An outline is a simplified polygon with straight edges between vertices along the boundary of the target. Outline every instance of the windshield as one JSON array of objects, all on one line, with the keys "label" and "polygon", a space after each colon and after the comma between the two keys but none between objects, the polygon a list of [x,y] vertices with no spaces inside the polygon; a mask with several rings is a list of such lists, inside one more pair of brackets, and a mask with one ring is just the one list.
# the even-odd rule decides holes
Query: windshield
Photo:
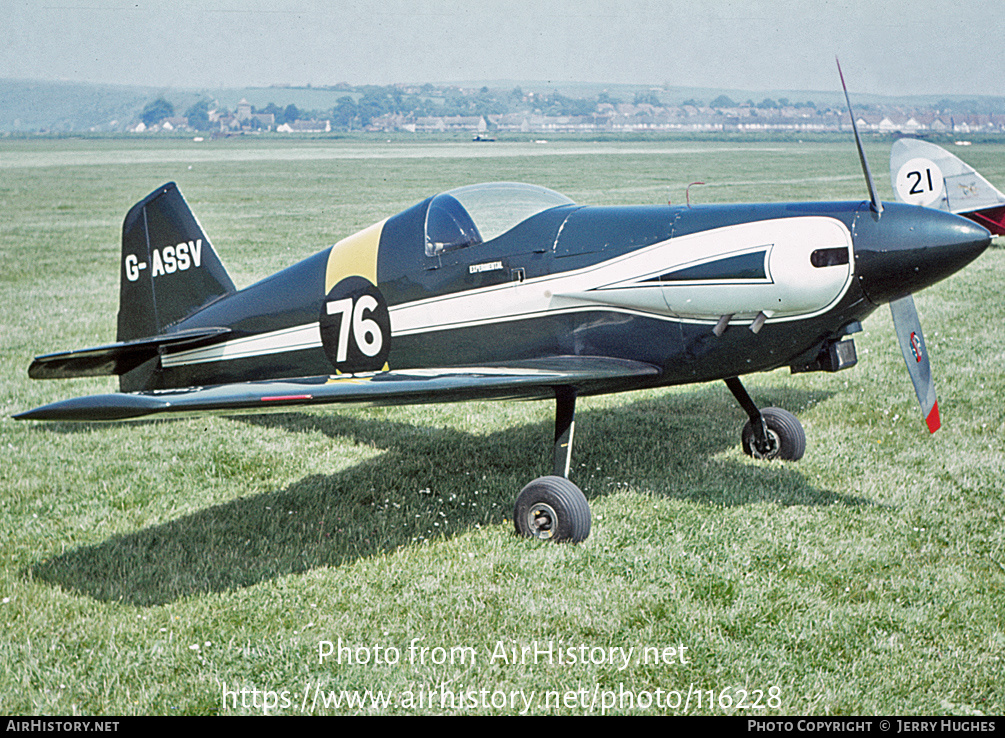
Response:
[{"label": "windshield", "polygon": [[571,199],[547,188],[519,183],[488,183],[461,187],[436,196],[429,205],[426,218],[426,253],[432,255],[489,241],[508,231],[531,216],[555,207],[575,204]]}]

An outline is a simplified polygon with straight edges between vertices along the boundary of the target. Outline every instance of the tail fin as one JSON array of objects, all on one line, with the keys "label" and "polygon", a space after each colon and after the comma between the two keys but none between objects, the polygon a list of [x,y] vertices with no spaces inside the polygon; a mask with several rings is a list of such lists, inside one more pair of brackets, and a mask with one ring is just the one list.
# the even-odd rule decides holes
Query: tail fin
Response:
[{"label": "tail fin", "polygon": [[121,271],[117,340],[123,342],[154,336],[208,304],[236,290],[222,263],[176,185],[172,182],[160,187],[130,209],[123,222]]},{"label": "tail fin", "polygon": [[1005,195],[996,188],[970,166],[951,153],[934,144],[916,139],[902,138],[895,142],[891,150],[891,183],[898,201],[941,209],[960,214],[964,214],[1005,205]]}]

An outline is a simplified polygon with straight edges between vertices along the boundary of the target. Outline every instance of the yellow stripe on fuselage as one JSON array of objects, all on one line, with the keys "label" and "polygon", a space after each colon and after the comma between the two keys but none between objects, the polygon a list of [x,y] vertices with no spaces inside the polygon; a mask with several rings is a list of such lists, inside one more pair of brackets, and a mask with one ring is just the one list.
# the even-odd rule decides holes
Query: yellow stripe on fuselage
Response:
[{"label": "yellow stripe on fuselage", "polygon": [[361,276],[377,286],[377,264],[379,240],[385,220],[377,223],[336,243],[330,250],[326,270],[325,290],[327,294],[341,280],[351,276]]}]

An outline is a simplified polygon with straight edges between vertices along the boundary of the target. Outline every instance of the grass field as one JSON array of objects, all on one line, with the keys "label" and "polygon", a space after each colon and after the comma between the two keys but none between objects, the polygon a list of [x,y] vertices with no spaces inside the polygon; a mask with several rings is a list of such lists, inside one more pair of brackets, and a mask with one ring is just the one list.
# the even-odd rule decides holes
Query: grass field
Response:
[{"label": "grass field", "polygon": [[[514,497],[526,481],[549,471],[552,403],[486,403],[97,425],[18,423],[9,415],[57,399],[115,389],[111,378],[33,383],[25,371],[33,355],[114,341],[121,220],[130,205],[164,181],[177,181],[240,288],[434,192],[477,181],[518,180],[552,187],[585,204],[682,202],[689,181],[694,202],[863,199],[865,189],[853,143],[385,144],[229,140],[211,141],[22,140],[0,144],[0,714],[515,714],[1003,714],[1005,705],[1005,252],[998,242],[967,270],[916,296],[933,360],[944,428],[928,437],[885,308],[856,336],[860,365],[838,374],[767,373],[748,378],[754,400],[791,409],[805,424],[809,448],[800,463],[760,463],[743,456],[738,438],[745,417],[722,383],[587,399],[580,402],[572,476],[590,499],[594,531],[583,545],[543,545],[515,537],[510,519]],[[963,156],[997,186],[1005,186],[1005,145],[974,145]],[[888,143],[867,147],[882,195],[889,200]]]}]

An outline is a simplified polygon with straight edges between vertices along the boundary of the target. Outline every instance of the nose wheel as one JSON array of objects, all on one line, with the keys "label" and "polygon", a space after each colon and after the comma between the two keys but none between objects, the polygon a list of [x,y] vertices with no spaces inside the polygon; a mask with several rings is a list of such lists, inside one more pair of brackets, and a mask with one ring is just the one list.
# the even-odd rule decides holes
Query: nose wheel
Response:
[{"label": "nose wheel", "polygon": [[748,421],[742,432],[742,445],[744,453],[755,458],[767,460],[777,459],[795,461],[803,456],[806,442],[804,429],[796,417],[784,409],[770,407],[760,410],[765,429],[765,442],[759,444],[755,436],[753,421]]},{"label": "nose wheel", "polygon": [[770,407],[762,410],[758,408],[737,377],[724,380],[728,387],[750,418],[742,430],[741,440],[744,453],[755,458],[766,460],[778,459],[792,461],[800,460],[805,452],[806,439],[804,430],[800,422],[792,413],[780,408]]}]

